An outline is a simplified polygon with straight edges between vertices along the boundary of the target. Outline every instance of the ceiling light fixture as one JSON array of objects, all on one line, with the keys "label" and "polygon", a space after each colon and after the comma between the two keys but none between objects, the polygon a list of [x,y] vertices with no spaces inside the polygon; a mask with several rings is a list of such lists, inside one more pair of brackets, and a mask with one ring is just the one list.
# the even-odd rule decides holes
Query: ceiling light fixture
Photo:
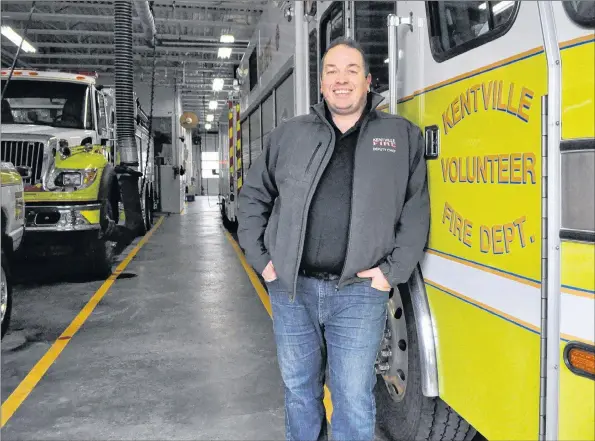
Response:
[{"label": "ceiling light fixture", "polygon": [[226,47],[222,47],[218,49],[218,58],[224,58],[222,59],[229,58],[230,58],[232,52],[232,48]]},{"label": "ceiling light fixture", "polygon": [[234,43],[235,39],[233,35],[227,34],[223,34],[222,36],[221,34],[220,41],[222,43]]},{"label": "ceiling light fixture", "polygon": [[206,123],[205,125],[205,129],[208,130],[212,129],[211,128],[211,124],[210,123]]},{"label": "ceiling light fixture", "polygon": [[212,122],[214,119],[214,115],[212,114],[208,114],[210,115],[207,115],[206,119],[208,122]]},{"label": "ceiling light fixture", "polygon": [[210,110],[214,110],[217,109],[218,105],[218,102],[213,100],[209,102],[209,108]]},{"label": "ceiling light fixture", "polygon": [[1,26],[1,34],[7,38],[18,47],[20,46],[22,40],[22,50],[29,53],[33,53],[37,52],[35,48],[25,39],[25,40],[16,32],[9,26]]},{"label": "ceiling light fixture", "polygon": [[224,83],[224,79],[218,78],[214,78],[213,81],[212,85],[213,91],[220,91],[223,89]]}]

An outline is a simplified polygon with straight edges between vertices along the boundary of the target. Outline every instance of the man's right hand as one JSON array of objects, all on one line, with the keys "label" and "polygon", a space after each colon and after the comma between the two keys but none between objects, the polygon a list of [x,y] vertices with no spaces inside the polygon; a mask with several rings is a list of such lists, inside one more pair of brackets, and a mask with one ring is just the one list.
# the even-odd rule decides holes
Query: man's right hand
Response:
[{"label": "man's right hand", "polygon": [[272,261],[269,261],[269,262],[265,268],[262,273],[262,276],[266,283],[271,282],[277,279],[277,275],[274,268]]}]

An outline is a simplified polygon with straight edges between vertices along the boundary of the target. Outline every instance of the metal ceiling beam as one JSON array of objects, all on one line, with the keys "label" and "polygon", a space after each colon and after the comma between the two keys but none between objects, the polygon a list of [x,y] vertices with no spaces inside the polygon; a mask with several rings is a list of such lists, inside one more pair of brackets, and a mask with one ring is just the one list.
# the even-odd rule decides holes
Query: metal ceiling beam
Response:
[{"label": "metal ceiling beam", "polygon": [[[62,69],[97,70],[98,74],[107,76],[114,75],[111,73],[105,73],[100,70],[108,67],[111,72],[114,66],[107,66],[104,64],[92,64],[70,63],[66,64],[44,63],[34,63],[30,66],[34,68],[53,69]],[[229,70],[221,71],[210,69],[190,69],[190,72],[186,71],[186,78],[201,78],[201,76],[191,75],[195,73],[208,73],[226,79],[231,79],[233,73]],[[140,68],[138,65],[135,71],[135,75],[150,75],[152,71],[152,67],[148,65]],[[166,67],[161,66],[156,68],[156,75],[162,75],[165,73]],[[180,67],[171,67],[167,68],[171,72],[176,72],[174,71]]]},{"label": "metal ceiling beam", "polygon": [[[244,2],[240,1],[231,2],[226,0],[225,1],[203,0],[156,0],[153,5],[153,9],[162,8],[167,8],[171,9],[175,1],[175,7],[181,6],[180,10],[192,12],[192,9],[203,10],[206,8],[227,11],[235,11],[239,10],[244,11],[249,11],[259,13],[266,9],[267,0],[253,1],[252,0]],[[113,5],[111,1],[104,4],[92,3],[86,1],[68,0],[69,1],[53,1],[52,6],[61,8],[68,7],[88,7],[98,9],[109,9],[113,10]],[[2,0],[3,5],[22,5],[24,0]]]},{"label": "metal ceiling beam", "polygon": [[[114,31],[80,30],[50,29],[30,28],[27,31],[27,35],[49,35],[68,36],[109,37],[114,37]],[[164,40],[168,43],[173,43],[180,44],[181,42],[209,44],[224,46],[228,46],[231,44],[220,43],[219,40],[211,37],[200,37],[187,35],[171,34],[166,34],[162,33],[158,35],[160,40]],[[230,46],[236,46],[241,45],[243,48],[249,44],[249,37],[245,39],[236,39],[234,43]],[[133,37],[139,39],[143,39],[146,34],[140,33],[133,33]]]},{"label": "metal ceiling beam", "polygon": [[239,9],[248,8],[255,11],[261,11],[265,10],[267,1],[260,1],[250,0],[243,2],[238,1],[234,2],[225,1],[203,0],[156,0],[153,7],[165,7],[173,5],[175,1],[175,6],[190,6],[211,7],[219,9]]},{"label": "metal ceiling beam", "polygon": [[[69,14],[58,14],[34,12],[32,15],[32,21],[53,22],[58,22],[63,23],[67,21],[85,22],[113,24],[115,19],[110,15]],[[155,18],[156,24],[174,24],[185,25],[192,28],[202,28],[206,27],[221,28],[232,27],[239,30],[253,30],[256,24],[248,24],[233,22],[169,18]],[[26,12],[15,12],[7,11],[3,13],[3,20],[28,20],[30,14]],[[133,23],[140,24],[139,18],[133,18]]]},{"label": "metal ceiling beam", "polygon": [[[27,56],[22,55],[22,57],[32,64],[36,63],[31,60],[40,59],[83,59],[106,60],[114,60],[114,54],[99,54],[77,53],[65,53],[43,54],[36,53],[34,54],[26,54]],[[234,65],[240,61],[236,59],[230,60],[224,60],[216,59],[212,60],[206,59],[189,59],[186,57],[173,57],[169,56],[166,58],[158,58],[156,62],[184,62],[193,65],[201,63],[205,63],[229,65]],[[152,58],[149,56],[134,55],[133,58],[136,61],[141,61],[146,60],[152,63]],[[105,67],[110,67],[106,65]]]},{"label": "metal ceiling beam", "polygon": [[[65,48],[82,49],[99,49],[114,50],[114,44],[75,43],[47,42],[34,42],[33,44],[38,48],[43,48],[45,47],[61,49]],[[219,52],[217,47],[206,47],[180,46],[159,46],[155,49],[158,54],[170,51],[174,52],[194,52],[211,53],[215,54]],[[143,51],[152,52],[153,48],[143,45],[133,45],[133,51]],[[237,50],[231,55],[243,55],[244,51],[240,49],[240,54]],[[56,53],[57,56],[60,53]]]}]

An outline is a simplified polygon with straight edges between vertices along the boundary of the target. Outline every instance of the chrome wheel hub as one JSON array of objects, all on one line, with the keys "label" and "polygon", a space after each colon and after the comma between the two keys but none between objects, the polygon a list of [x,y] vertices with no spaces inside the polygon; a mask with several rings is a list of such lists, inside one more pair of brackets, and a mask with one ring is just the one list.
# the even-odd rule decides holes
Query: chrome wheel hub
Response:
[{"label": "chrome wheel hub", "polygon": [[376,373],[382,375],[386,387],[392,399],[397,402],[402,401],[406,392],[408,376],[408,342],[407,329],[402,299],[398,289],[394,289],[387,304],[387,322],[384,335],[375,366]]}]

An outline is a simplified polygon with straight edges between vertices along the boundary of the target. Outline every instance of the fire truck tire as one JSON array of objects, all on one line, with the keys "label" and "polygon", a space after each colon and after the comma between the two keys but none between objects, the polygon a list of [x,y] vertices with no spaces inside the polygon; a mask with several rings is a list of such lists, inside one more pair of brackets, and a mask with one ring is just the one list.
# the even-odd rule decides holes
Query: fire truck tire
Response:
[{"label": "fire truck tire", "polygon": [[1,251],[1,306],[2,310],[1,327],[1,338],[3,338],[9,328],[12,310],[12,285],[11,276],[9,268],[9,263],[3,249]]},{"label": "fire truck tire", "polygon": [[[100,278],[106,278],[111,274],[114,255],[114,243],[105,239],[102,234],[93,234],[89,240],[91,242],[87,248],[88,252],[87,256],[90,261],[90,270],[93,276]],[[100,216],[108,218],[117,223],[119,214],[119,189],[115,175],[105,183],[106,189],[100,193],[104,196],[101,201]]]},{"label": "fire truck tire", "polygon": [[145,201],[144,204],[144,215],[145,229],[147,233],[152,227],[153,225],[153,205],[152,198],[150,192],[150,188],[147,186],[144,192],[144,197]]},{"label": "fire truck tire", "polygon": [[[421,373],[418,341],[414,315],[408,290],[405,286],[401,291],[405,295],[401,297],[406,322],[408,357],[407,363],[408,367],[406,389],[401,401],[395,401],[389,392],[387,385],[381,375],[377,375],[377,382],[374,390],[376,402],[376,431],[379,439],[389,441],[414,441],[444,440],[455,441],[469,441],[478,433],[456,411],[439,398],[426,397],[422,394]],[[397,289],[394,295],[400,295]]]}]

